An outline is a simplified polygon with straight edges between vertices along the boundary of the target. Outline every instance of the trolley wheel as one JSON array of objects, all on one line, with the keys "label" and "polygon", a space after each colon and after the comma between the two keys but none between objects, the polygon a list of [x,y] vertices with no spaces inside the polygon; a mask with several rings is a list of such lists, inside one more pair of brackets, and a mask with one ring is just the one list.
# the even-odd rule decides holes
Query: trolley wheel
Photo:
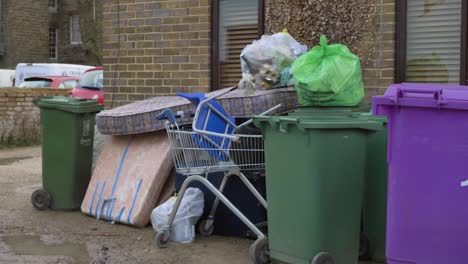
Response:
[{"label": "trolley wheel", "polygon": [[213,234],[214,230],[214,225],[212,222],[207,228],[208,222],[207,220],[203,220],[199,223],[198,228],[198,230],[201,235],[206,236],[211,236]]},{"label": "trolley wheel", "polygon": [[162,230],[162,231],[157,233],[156,238],[156,242],[158,247],[161,248],[167,248],[169,240],[171,235],[171,231],[169,230]]},{"label": "trolley wheel", "polygon": [[51,197],[50,195],[46,190],[42,189],[37,189],[39,190],[34,191],[31,196],[31,202],[34,207],[35,208],[39,210],[44,210],[50,207]]},{"label": "trolley wheel", "polygon": [[370,258],[370,241],[368,237],[363,233],[362,232],[360,236],[359,253],[359,258],[363,260],[366,260]]},{"label": "trolley wheel", "polygon": [[266,237],[261,237],[263,238],[259,238],[251,245],[250,250],[250,252],[251,258],[254,264],[265,264],[270,263],[269,249],[268,244],[268,238]]},{"label": "trolley wheel", "polygon": [[312,260],[311,259],[311,264],[336,264],[335,260],[333,257],[333,256],[326,252],[321,252],[317,254],[316,254]]}]

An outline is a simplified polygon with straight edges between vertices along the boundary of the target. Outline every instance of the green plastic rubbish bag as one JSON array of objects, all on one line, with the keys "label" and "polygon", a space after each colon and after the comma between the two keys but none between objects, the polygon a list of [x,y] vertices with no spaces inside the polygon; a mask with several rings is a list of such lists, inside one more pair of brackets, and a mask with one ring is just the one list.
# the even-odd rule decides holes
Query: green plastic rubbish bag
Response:
[{"label": "green plastic rubbish bag", "polygon": [[360,62],[359,58],[355,55],[344,45],[338,44],[328,45],[326,36],[321,36],[320,41],[320,46],[315,46],[308,52],[297,59],[292,65],[292,71],[299,101],[302,106],[354,106],[359,104],[364,96],[364,90]]}]

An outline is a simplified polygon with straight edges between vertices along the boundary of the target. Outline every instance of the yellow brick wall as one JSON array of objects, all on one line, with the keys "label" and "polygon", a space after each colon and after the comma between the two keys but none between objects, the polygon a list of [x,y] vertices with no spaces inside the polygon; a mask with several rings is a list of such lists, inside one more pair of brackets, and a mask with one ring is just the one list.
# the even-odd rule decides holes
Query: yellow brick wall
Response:
[{"label": "yellow brick wall", "polygon": [[39,97],[57,95],[68,95],[71,91],[67,89],[36,89],[14,88],[0,88],[0,145],[9,144],[32,143],[39,143],[41,134],[40,125],[40,110],[33,105],[33,99]]},{"label": "yellow brick wall", "polygon": [[[106,101],[107,107],[114,107],[160,95],[166,95],[181,91],[189,92],[202,91],[209,91],[210,75],[210,0],[189,0],[154,1],[132,0],[121,1],[120,9],[114,0],[107,0],[103,7],[103,61],[105,72]],[[117,24],[120,17],[120,30]]]},{"label": "yellow brick wall", "polygon": [[[106,105],[114,107],[160,95],[168,95],[180,91],[190,92],[210,90],[210,36],[211,24],[209,0],[178,0],[164,1],[130,0],[122,1],[119,9],[116,0],[106,0],[103,7],[103,62],[105,70]],[[331,0],[325,1],[265,0],[265,33],[272,33],[288,28],[293,36],[310,46],[317,44],[320,34],[326,34],[331,43],[341,43],[346,45],[361,58],[367,99],[374,95],[383,93],[387,86],[394,81],[395,0],[367,0],[351,1]]]}]

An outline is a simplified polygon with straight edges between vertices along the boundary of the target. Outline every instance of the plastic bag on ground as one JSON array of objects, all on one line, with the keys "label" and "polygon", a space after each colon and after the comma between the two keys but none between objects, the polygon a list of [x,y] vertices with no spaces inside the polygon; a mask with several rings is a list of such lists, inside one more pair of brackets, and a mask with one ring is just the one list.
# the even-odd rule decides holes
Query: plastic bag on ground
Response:
[{"label": "plastic bag on ground", "polygon": [[[170,240],[183,243],[189,243],[193,242],[195,235],[195,225],[199,219],[203,212],[204,206],[204,195],[202,191],[197,188],[188,188],[185,193],[178,210],[172,226],[172,230]],[[175,195],[168,200],[154,209],[151,215],[151,221],[154,231],[158,232],[162,231],[167,223],[177,198]]]},{"label": "plastic bag on ground", "polygon": [[[289,75],[288,75],[288,80],[284,80],[285,73],[289,73],[289,68],[296,59],[307,51],[307,47],[301,44],[285,31],[286,32],[277,33],[273,35],[264,35],[260,40],[256,40],[251,44],[247,45],[241,52],[241,65],[243,76],[242,84],[248,80],[248,82],[252,82],[252,77],[256,86],[261,86],[267,89],[280,85],[281,81],[283,85],[289,83]],[[250,84],[244,86],[253,89]]]},{"label": "plastic bag on ground", "polygon": [[312,50],[300,57],[293,63],[292,68],[295,86],[298,94],[299,103],[304,106],[354,106],[359,104],[364,97],[364,89],[360,62],[359,58],[350,51],[346,46],[339,44],[328,45],[325,35],[320,37],[320,46],[313,47]]}]

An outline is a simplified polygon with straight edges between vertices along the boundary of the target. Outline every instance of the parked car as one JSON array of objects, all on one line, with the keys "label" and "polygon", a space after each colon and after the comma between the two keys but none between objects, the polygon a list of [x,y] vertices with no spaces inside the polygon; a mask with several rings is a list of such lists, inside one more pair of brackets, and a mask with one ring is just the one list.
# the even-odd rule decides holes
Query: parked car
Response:
[{"label": "parked car", "polygon": [[104,104],[103,77],[103,67],[96,67],[86,71],[81,77],[76,87],[72,91],[72,95],[73,97],[89,99],[97,100],[98,104]]},{"label": "parked car", "polygon": [[55,76],[74,76],[79,77],[87,70],[93,68],[93,66],[79,65],[71,64],[49,63],[19,63],[16,67],[15,80],[15,84],[19,87],[23,81],[27,78],[32,77]]},{"label": "parked car", "polygon": [[67,89],[71,89],[75,88],[80,78],[75,76],[41,76],[39,77],[30,77],[25,79],[19,86],[19,88],[50,88]]}]

